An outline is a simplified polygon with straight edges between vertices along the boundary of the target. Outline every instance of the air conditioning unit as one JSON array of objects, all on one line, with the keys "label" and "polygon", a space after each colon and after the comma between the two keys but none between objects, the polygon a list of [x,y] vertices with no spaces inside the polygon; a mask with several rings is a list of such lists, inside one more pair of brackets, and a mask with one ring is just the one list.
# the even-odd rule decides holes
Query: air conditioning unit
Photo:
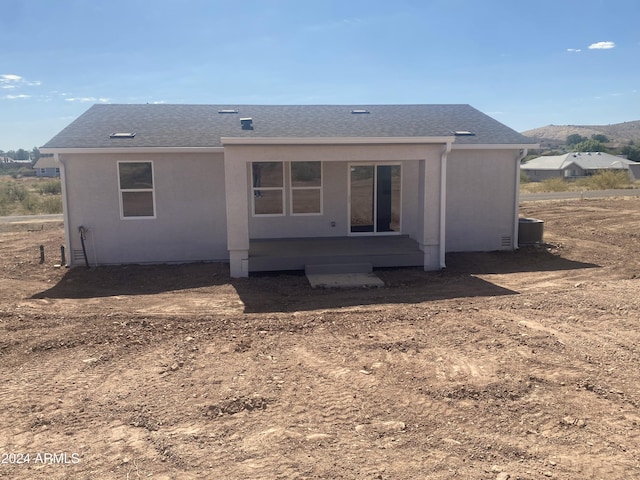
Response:
[{"label": "air conditioning unit", "polygon": [[544,221],[532,218],[519,218],[518,235],[518,241],[519,245],[534,245],[543,243]]}]

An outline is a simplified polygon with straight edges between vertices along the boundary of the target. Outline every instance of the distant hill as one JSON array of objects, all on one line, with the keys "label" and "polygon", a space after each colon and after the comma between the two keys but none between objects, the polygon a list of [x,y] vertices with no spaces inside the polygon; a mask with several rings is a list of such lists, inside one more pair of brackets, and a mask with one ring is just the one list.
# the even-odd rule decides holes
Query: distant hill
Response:
[{"label": "distant hill", "polygon": [[613,144],[625,145],[631,140],[636,144],[640,144],[640,120],[607,125],[551,125],[522,132],[525,136],[536,139],[541,143],[558,144],[563,144],[568,136],[572,134],[578,134],[589,138],[594,134],[603,134],[608,137]]}]

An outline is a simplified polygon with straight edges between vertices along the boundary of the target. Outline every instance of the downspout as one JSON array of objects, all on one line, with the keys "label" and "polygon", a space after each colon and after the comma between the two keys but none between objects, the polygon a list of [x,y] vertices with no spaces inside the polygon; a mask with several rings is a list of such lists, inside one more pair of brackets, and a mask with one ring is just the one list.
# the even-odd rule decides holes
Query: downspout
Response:
[{"label": "downspout", "polygon": [[439,227],[440,231],[439,246],[439,264],[441,269],[446,268],[445,256],[446,250],[446,182],[447,177],[446,173],[447,167],[447,159],[448,155],[451,151],[452,146],[452,142],[447,142],[441,154],[440,177],[440,223]]},{"label": "downspout", "polygon": [[516,163],[515,174],[515,193],[514,197],[515,201],[514,206],[514,224],[512,238],[512,246],[513,250],[518,250],[519,240],[518,236],[519,228],[519,196],[520,176],[521,170],[520,166],[522,161],[528,154],[528,149],[525,148],[520,151],[517,157]]},{"label": "downspout", "polygon": [[70,227],[68,199],[68,192],[66,178],[66,167],[63,158],[58,153],[54,153],[54,159],[60,163],[61,188],[63,212],[63,216],[65,236],[65,248],[67,253],[66,264],[65,266],[70,267],[72,262],[73,254],[71,250],[70,235]]}]

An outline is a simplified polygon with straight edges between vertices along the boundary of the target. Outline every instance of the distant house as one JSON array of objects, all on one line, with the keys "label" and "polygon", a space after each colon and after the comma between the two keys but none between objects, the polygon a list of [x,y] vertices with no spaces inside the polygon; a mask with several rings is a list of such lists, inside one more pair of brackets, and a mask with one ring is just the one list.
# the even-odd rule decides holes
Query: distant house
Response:
[{"label": "distant house", "polygon": [[231,277],[243,277],[254,271],[302,269],[310,265],[363,262],[375,266],[420,266],[429,271],[445,267],[445,252],[511,250],[518,247],[518,194],[519,165],[528,148],[538,148],[533,141],[468,105],[95,105],[42,147],[40,152],[53,154],[61,166],[66,237],[70,265],[84,264],[84,249],[91,265],[109,264],[214,261],[229,261]]},{"label": "distant house", "polygon": [[60,165],[53,156],[41,156],[33,167],[38,177],[60,177]]},{"label": "distant house", "polygon": [[521,165],[521,171],[525,173],[531,182],[542,181],[551,178],[563,178],[568,180],[590,176],[598,172],[609,170],[624,170],[629,171],[630,165],[640,165],[627,159],[602,152],[573,152],[567,154],[552,156],[543,156],[535,158]]}]

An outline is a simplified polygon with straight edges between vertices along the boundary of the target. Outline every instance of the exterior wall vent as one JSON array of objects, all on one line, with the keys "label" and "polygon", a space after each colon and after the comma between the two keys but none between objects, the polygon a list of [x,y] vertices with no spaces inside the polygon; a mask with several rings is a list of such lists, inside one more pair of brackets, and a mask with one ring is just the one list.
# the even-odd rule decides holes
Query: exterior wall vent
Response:
[{"label": "exterior wall vent", "polygon": [[253,130],[252,118],[248,117],[250,118],[240,118],[240,120],[241,126],[243,130]]},{"label": "exterior wall vent", "polygon": [[512,236],[510,235],[502,235],[500,238],[500,247],[503,248],[508,248],[512,246]]}]

